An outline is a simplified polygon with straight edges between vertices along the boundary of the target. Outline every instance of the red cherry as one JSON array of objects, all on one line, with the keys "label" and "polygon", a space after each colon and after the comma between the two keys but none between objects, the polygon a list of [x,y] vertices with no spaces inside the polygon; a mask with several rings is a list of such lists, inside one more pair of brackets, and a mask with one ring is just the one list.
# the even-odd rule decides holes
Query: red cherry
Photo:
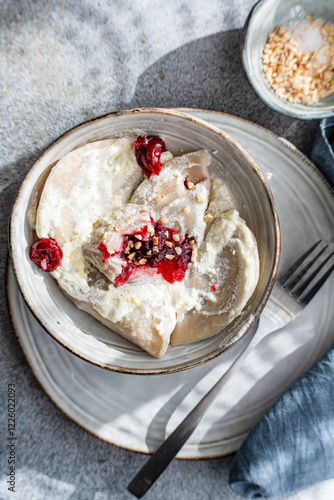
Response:
[{"label": "red cherry", "polygon": [[49,238],[41,238],[32,245],[30,252],[30,259],[38,265],[43,271],[47,272],[51,272],[55,270],[61,263],[63,255],[62,250],[58,244],[55,239]]},{"label": "red cherry", "polygon": [[135,142],[135,153],[138,165],[142,168],[148,179],[149,179],[152,174],[159,175],[162,168],[160,161],[161,153],[167,151],[166,146],[164,141],[160,137],[154,136],[139,136]]},{"label": "red cherry", "polygon": [[[148,226],[146,225],[139,229],[133,234],[128,234],[124,235],[124,242],[121,250],[119,254],[126,262],[121,274],[117,276],[114,282],[118,285],[124,285],[128,280],[136,268],[151,270],[155,269],[166,281],[172,284],[176,281],[182,281],[185,275],[191,260],[192,250],[190,245],[188,236],[182,238],[175,229],[165,227],[164,225],[151,219],[151,225],[153,232],[148,232]],[[129,260],[129,252],[134,253],[131,260]],[[137,242],[140,242],[139,248],[134,247]],[[177,236],[176,241],[173,236]],[[173,256],[170,259],[169,255]],[[139,239],[136,237],[140,235]],[[178,247],[177,251],[174,250]]]}]

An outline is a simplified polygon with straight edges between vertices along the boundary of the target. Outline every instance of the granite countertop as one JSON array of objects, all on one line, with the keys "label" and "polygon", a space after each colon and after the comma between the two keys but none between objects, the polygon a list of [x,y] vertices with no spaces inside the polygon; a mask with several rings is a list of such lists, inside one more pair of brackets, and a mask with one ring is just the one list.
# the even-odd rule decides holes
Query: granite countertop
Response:
[{"label": "granite countertop", "polygon": [[[13,330],[8,310],[5,290],[8,248],[7,225],[11,207],[17,190],[25,175],[43,150],[57,137],[71,127],[85,120],[119,109],[148,106],[161,107],[190,107],[222,111],[242,117],[266,127],[289,140],[308,156],[319,122],[295,120],[272,111],[259,100],[248,83],[241,64],[239,43],[242,27],[254,0],[212,0],[156,1],[74,0],[5,0],[1,6],[2,23],[0,34],[1,139],[0,146],[1,204],[1,274],[2,286],[1,303],[0,428],[3,436],[7,428],[7,386],[13,382],[16,387],[17,472],[16,495],[7,490],[7,459],[5,437],[1,443],[0,499],[55,500],[122,500],[134,498],[126,489],[129,480],[146,461],[146,456],[110,445],[93,436],[74,423],[59,410],[44,392],[35,378],[22,352]],[[174,461],[144,498],[155,500],[201,500],[205,498],[232,500],[240,498],[228,488],[228,472],[233,456],[218,459],[191,461]],[[307,498],[302,493],[288,498]]]}]

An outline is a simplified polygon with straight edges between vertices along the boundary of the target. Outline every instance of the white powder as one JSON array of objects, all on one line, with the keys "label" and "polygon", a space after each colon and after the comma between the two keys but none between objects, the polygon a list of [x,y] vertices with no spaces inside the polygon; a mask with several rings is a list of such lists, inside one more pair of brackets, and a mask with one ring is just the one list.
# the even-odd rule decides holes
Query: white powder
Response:
[{"label": "white powder", "polygon": [[288,26],[290,32],[293,39],[299,46],[301,52],[304,53],[311,52],[309,53],[315,52],[319,55],[317,61],[321,64],[325,64],[329,61],[325,53],[321,51],[321,49],[325,42],[325,38],[323,36],[321,32],[321,27],[325,24],[321,19],[317,20],[320,24],[315,24],[314,21],[307,19],[303,20],[291,23]]}]

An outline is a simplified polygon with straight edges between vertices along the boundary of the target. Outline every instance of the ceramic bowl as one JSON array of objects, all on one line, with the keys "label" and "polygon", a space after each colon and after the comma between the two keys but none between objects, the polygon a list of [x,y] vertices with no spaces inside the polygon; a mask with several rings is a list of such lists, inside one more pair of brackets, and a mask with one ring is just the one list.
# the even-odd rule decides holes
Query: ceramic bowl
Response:
[{"label": "ceramic bowl", "polygon": [[277,96],[265,78],[262,66],[262,53],[269,33],[277,26],[285,25],[291,22],[304,19],[308,14],[334,24],[334,0],[260,0],[253,7],[245,23],[242,40],[242,59],[245,71],[251,85],[256,93],[266,105],[283,114],[303,119],[319,119],[334,115],[334,93],[314,104],[307,105],[291,103]]},{"label": "ceramic bowl", "polygon": [[[229,349],[250,330],[257,320],[269,296],[277,272],[280,250],[280,234],[278,217],[271,191],[261,171],[252,159],[236,141],[214,126],[176,110],[152,109],[136,109],[128,111],[115,112],[79,125],[67,132],[47,148],[28,173],[20,188],[13,206],[10,222],[10,249],[14,272],[20,289],[29,308],[43,327],[55,340],[75,354],[88,361],[104,368],[128,373],[145,374],[171,373],[199,365],[212,359]],[[226,330],[209,339],[183,346],[169,347],[163,359],[155,359],[103,325],[88,314],[80,310],[62,294],[54,279],[31,262],[29,258],[29,250],[36,237],[29,224],[29,214],[36,199],[36,193],[40,193],[52,166],[67,153],[90,142],[115,136],[134,129],[138,129],[162,136],[171,152],[176,155],[202,148],[214,152],[214,163],[234,194],[243,201],[240,213],[254,233],[258,243],[261,266],[259,283],[243,314]]]}]

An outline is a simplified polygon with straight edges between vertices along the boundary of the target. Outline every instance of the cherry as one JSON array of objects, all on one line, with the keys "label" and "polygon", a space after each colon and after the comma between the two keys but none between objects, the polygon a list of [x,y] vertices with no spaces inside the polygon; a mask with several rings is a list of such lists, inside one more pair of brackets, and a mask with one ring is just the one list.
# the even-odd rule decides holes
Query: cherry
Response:
[{"label": "cherry", "polygon": [[[146,225],[139,229],[133,234],[127,234],[123,236],[124,241],[119,254],[126,262],[121,274],[115,278],[115,284],[122,285],[126,283],[138,265],[142,269],[150,269],[162,275],[165,280],[172,284],[176,281],[182,281],[188,268],[189,262],[191,261],[192,249],[190,245],[188,236],[182,238],[175,229],[166,227],[161,223],[152,221],[150,226]],[[194,244],[196,239],[190,238]]]},{"label": "cherry", "polygon": [[141,167],[148,179],[150,178],[152,174],[159,175],[163,166],[160,162],[161,153],[167,151],[166,146],[164,141],[160,137],[154,136],[138,136],[137,140],[134,142],[135,146],[135,153],[138,165]]},{"label": "cherry", "polygon": [[45,272],[51,272],[55,270],[61,263],[63,255],[62,250],[59,245],[54,239],[50,238],[41,238],[32,245],[30,252],[30,259],[34,262]]}]

